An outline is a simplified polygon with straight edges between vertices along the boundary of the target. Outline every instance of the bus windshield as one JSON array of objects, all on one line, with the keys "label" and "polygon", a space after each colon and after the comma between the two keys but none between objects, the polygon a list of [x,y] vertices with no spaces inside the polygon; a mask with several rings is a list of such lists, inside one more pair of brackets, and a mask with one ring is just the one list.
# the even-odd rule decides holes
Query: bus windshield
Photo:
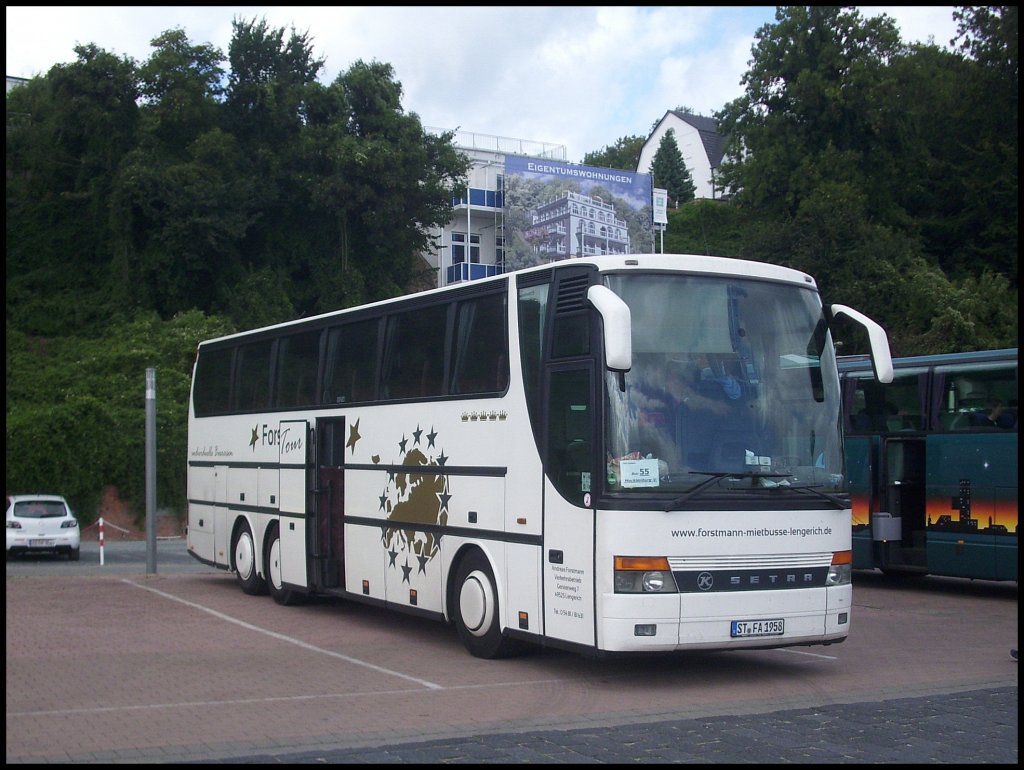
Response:
[{"label": "bus windshield", "polygon": [[608,276],[608,286],[626,302],[631,310],[633,366],[625,375],[610,371],[606,378],[605,450],[608,493],[635,496],[671,492],[681,503],[692,492],[762,489],[811,489],[830,495],[846,492],[839,425],[840,397],[834,354],[818,293],[809,287],[738,277],[631,273]]}]

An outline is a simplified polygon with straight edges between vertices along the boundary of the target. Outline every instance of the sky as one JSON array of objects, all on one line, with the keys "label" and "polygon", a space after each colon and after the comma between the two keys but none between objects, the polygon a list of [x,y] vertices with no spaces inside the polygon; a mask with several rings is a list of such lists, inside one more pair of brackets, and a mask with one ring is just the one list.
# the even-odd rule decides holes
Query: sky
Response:
[{"label": "sky", "polygon": [[[683,107],[708,116],[742,94],[741,78],[748,67],[756,31],[774,20],[774,6],[579,6],[468,7],[248,6],[6,6],[6,75],[27,78],[46,73],[52,66],[76,61],[75,45],[92,43],[104,50],[142,62],[152,54],[151,40],[166,30],[181,27],[193,45],[210,44],[227,54],[234,19],[265,19],[270,28],[309,34],[315,56],[325,60],[319,80],[327,85],[358,60],[390,63],[402,88],[402,107],[417,114],[424,126],[565,146],[565,159],[573,163],[628,136],[647,136],[667,110]],[[858,7],[867,18],[884,12],[895,20],[905,42],[932,42],[946,47],[957,31],[952,7]]]}]

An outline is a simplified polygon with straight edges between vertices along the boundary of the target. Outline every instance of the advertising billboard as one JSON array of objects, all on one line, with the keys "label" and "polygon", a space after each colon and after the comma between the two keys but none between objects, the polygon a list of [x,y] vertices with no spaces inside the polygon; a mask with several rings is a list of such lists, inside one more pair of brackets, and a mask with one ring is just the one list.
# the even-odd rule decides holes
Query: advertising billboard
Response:
[{"label": "advertising billboard", "polygon": [[505,160],[505,270],[513,270],[575,257],[645,252],[653,250],[652,201],[651,175],[536,158],[508,155]]}]

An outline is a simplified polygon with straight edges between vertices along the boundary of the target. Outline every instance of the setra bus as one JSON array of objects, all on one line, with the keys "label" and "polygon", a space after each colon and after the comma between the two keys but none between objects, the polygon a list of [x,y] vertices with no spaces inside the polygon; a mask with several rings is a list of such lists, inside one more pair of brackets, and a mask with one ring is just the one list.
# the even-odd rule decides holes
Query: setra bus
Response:
[{"label": "setra bus", "polygon": [[1018,376],[1017,349],[894,358],[894,378],[888,385],[875,382],[866,356],[840,356],[838,362],[844,399],[845,443],[853,506],[853,564],[855,569],[879,569],[894,575],[939,575],[998,580],[1018,580]]},{"label": "setra bus", "polygon": [[842,314],[867,328],[880,379],[892,377],[887,338],[878,325],[846,305],[823,306],[814,279],[793,269],[741,260],[687,255],[629,255],[570,260],[201,342],[195,363],[188,424],[188,551],[201,562],[234,572],[243,591],[290,604],[309,594],[331,595],[451,622],[468,651],[479,657],[499,657],[530,644],[556,646],[588,654],[826,644],[845,640],[851,624],[851,521],[840,426],[840,392],[830,326]]}]

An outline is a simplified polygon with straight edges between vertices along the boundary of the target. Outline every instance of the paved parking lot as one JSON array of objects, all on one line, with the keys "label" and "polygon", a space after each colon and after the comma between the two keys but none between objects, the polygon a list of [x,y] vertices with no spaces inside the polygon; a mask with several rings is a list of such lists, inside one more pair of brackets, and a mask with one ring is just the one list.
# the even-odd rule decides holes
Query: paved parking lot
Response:
[{"label": "paved parking lot", "polygon": [[103,570],[83,552],[81,571],[64,573],[69,564],[7,564],[6,762],[433,762],[1017,762],[1017,665],[1007,654],[1017,643],[1017,586],[931,579],[894,587],[872,572],[855,578],[854,632],[845,644],[826,647],[596,660],[553,650],[505,661],[481,661],[466,654],[451,627],[347,602],[319,600],[291,609],[240,592],[231,576],[187,560],[175,568],[171,545],[159,547],[157,575],[146,575],[144,543],[141,558],[108,561]]}]

